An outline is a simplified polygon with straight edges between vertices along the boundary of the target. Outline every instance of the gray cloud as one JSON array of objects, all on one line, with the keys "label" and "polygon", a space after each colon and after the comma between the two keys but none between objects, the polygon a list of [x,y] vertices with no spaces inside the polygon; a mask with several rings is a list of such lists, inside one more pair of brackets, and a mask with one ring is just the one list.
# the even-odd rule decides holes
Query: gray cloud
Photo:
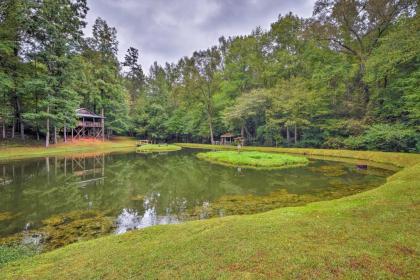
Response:
[{"label": "gray cloud", "polygon": [[270,24],[276,20],[279,14],[285,14],[290,11],[303,17],[311,16],[314,0],[168,0],[89,0],[88,4],[90,8],[88,16],[88,26],[85,34],[90,35],[91,26],[97,17],[102,17],[112,26],[117,28],[119,42],[119,56],[122,60],[127,49],[131,46],[138,48],[140,52],[140,61],[146,71],[155,60],[161,64],[168,62],[175,62],[181,57],[191,55],[193,51],[207,48],[218,43],[218,38],[222,36],[232,36],[249,34],[257,25],[265,29],[269,28]]}]

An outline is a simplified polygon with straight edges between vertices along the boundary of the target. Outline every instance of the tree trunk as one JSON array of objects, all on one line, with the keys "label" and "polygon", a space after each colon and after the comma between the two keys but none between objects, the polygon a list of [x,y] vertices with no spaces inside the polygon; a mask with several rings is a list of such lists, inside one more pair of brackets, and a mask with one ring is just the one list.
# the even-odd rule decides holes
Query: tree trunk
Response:
[{"label": "tree trunk", "polygon": [[57,142],[57,129],[55,125],[54,128],[54,144],[57,144],[58,140]]},{"label": "tree trunk", "polygon": [[67,128],[65,124],[64,129],[64,136],[63,134],[64,138],[64,142],[67,143]]},{"label": "tree trunk", "polygon": [[244,138],[245,126],[244,124],[241,128],[241,137]]},{"label": "tree trunk", "polygon": [[20,129],[21,139],[23,140],[25,139],[24,128],[24,124],[21,120],[20,122]]},{"label": "tree trunk", "polygon": [[286,126],[286,131],[287,141],[287,145],[291,144],[290,143],[290,134],[288,126]]},{"label": "tree trunk", "polygon": [[40,136],[38,124],[36,130],[37,141],[39,141],[40,140]]},{"label": "tree trunk", "polygon": [[15,92],[15,100],[16,112],[16,116],[20,126],[20,129],[21,139],[24,140],[24,127],[23,120],[21,112],[21,106],[19,98]]},{"label": "tree trunk", "polygon": [[210,136],[211,144],[214,144],[214,140],[213,127],[212,122],[210,117],[209,124]]},{"label": "tree trunk", "polygon": [[297,127],[295,123],[294,128],[294,142],[296,146],[297,143]]},{"label": "tree trunk", "polygon": [[5,120],[2,120],[2,139],[5,139],[6,137],[6,131]]},{"label": "tree trunk", "polygon": [[[46,124],[46,138],[45,147],[47,147],[48,149],[49,145],[50,130],[49,132],[50,125],[50,122],[49,117],[47,117]],[[47,108],[47,114],[49,114],[49,105]]]},{"label": "tree trunk", "polygon": [[15,136],[15,119],[13,119],[12,129],[11,134],[11,138],[14,138]]}]

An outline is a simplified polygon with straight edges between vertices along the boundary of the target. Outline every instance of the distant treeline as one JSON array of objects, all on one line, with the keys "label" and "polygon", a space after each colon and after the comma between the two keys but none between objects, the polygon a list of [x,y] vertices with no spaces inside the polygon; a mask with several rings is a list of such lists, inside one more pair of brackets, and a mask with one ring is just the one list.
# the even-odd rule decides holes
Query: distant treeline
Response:
[{"label": "distant treeline", "polygon": [[249,35],[219,39],[219,44],[208,49],[194,52],[191,57],[183,57],[176,63],[161,65],[154,63],[146,76],[139,62],[139,51],[133,47],[129,49],[123,62],[117,60],[118,43],[116,30],[99,17],[94,24],[91,39],[83,35],[88,8],[85,0],[2,0],[0,4],[0,121],[3,137],[46,137],[49,144],[50,130],[54,135],[76,123],[75,110],[81,106],[106,115],[106,128],[109,133],[135,135],[157,141],[185,141],[214,143],[225,132],[243,136],[248,144],[403,151],[420,151],[420,23],[415,0],[390,1],[386,0],[316,0],[312,18],[303,19],[290,13],[279,17],[269,30],[256,29]]}]

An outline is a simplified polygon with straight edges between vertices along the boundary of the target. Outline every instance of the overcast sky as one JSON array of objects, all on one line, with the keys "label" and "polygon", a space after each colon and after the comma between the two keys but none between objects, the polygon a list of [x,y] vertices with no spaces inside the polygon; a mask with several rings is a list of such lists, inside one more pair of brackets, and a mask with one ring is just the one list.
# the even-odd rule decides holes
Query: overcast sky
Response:
[{"label": "overcast sky", "polygon": [[160,64],[167,62],[177,62],[179,58],[190,55],[196,50],[205,49],[218,43],[218,38],[222,36],[226,37],[249,34],[256,26],[260,26],[264,29],[269,29],[270,23],[275,22],[279,14],[285,14],[290,11],[302,17],[309,17],[312,13],[314,0],[88,0],[89,11],[87,20],[89,24],[86,31],[86,35],[91,35],[91,26],[97,17],[101,17],[107,21],[109,25],[117,28],[119,44],[119,56],[122,60],[127,49],[132,46],[140,50],[140,62],[147,74],[151,64],[156,61]]}]

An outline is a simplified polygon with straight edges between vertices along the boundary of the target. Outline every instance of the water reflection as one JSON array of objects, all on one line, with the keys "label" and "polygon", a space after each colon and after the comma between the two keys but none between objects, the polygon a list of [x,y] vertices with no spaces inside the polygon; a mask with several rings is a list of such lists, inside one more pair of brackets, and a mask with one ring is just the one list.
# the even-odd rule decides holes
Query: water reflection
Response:
[{"label": "water reflection", "polygon": [[[69,225],[77,229],[85,227],[89,230],[89,234],[83,232],[87,239],[91,233],[96,236],[111,231],[121,233],[131,230],[159,224],[178,223],[185,220],[198,219],[235,214],[259,212],[287,205],[295,205],[311,201],[338,197],[361,191],[381,184],[391,172],[382,169],[372,168],[360,170],[353,164],[314,160],[307,167],[267,171],[220,166],[198,160],[195,156],[196,150],[185,150],[164,155],[142,154],[131,153],[95,154],[0,162],[0,237],[27,231],[36,236],[37,231],[52,230],[56,236]],[[95,215],[87,217],[82,213],[95,211]],[[61,215],[57,222],[50,219],[56,215]],[[89,224],[78,224],[82,220]]]}]

